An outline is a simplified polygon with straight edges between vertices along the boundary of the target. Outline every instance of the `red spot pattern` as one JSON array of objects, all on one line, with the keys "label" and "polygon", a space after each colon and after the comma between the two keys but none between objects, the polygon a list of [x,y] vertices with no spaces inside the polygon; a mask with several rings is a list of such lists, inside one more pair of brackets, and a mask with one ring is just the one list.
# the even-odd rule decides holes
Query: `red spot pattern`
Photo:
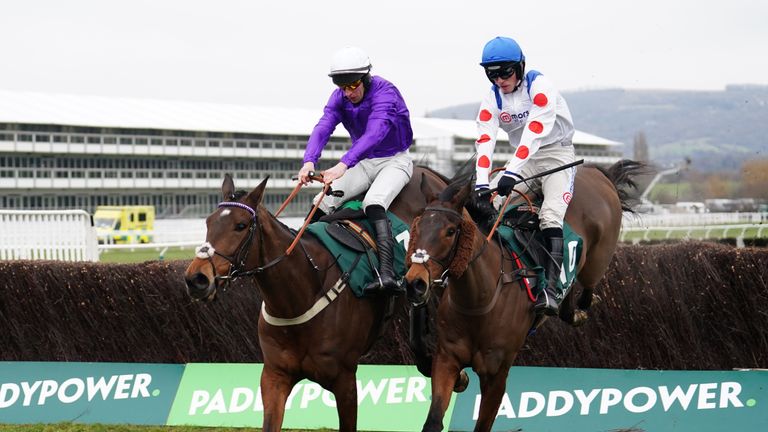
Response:
[{"label": "red spot pattern", "polygon": [[542,93],[538,93],[534,98],[533,101],[534,104],[540,107],[543,107],[547,105],[548,101],[546,95]]},{"label": "red spot pattern", "polygon": [[526,146],[519,146],[515,154],[515,156],[519,158],[520,159],[524,159],[528,157],[529,153],[529,148]]},{"label": "red spot pattern", "polygon": [[533,132],[537,134],[538,134],[542,133],[543,129],[543,124],[537,121],[531,121],[529,125],[529,129]]},{"label": "red spot pattern", "polygon": [[484,134],[480,136],[480,137],[476,142],[477,144],[481,144],[490,141],[490,136],[486,134]]},{"label": "red spot pattern", "polygon": [[563,196],[563,199],[566,204],[569,204],[572,198],[572,194],[570,192],[566,192]]},{"label": "red spot pattern", "polygon": [[485,122],[489,121],[492,117],[492,115],[488,110],[484,109],[479,113],[479,120]]},{"label": "red spot pattern", "polygon": [[490,166],[490,161],[488,157],[484,155],[478,159],[478,166],[481,168],[489,168]]}]

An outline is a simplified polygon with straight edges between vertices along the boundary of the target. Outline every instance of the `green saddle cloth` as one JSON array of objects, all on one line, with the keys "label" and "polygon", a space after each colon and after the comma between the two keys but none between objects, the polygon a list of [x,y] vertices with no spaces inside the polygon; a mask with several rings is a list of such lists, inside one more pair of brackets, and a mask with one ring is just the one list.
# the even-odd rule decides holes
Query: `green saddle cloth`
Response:
[{"label": "green saddle cloth", "polygon": [[[326,230],[327,222],[314,222],[307,227],[307,231],[317,237],[336,259],[337,264],[343,273],[349,273],[348,284],[357,297],[362,297],[364,287],[375,279],[375,274],[372,269],[366,254],[355,251],[342,244],[328,234]],[[394,251],[394,270],[398,279],[405,276],[405,255],[409,240],[409,226],[391,212],[387,211],[387,216],[391,222],[393,235],[395,239]],[[366,217],[354,221],[365,229],[375,239],[374,230]],[[378,255],[374,252],[370,254],[372,264],[378,268]]]},{"label": "green saddle cloth", "polygon": [[[563,293],[567,293],[574,281],[576,276],[578,263],[581,256],[583,245],[583,240],[578,234],[574,232],[568,224],[564,222],[563,227],[564,240],[563,263],[562,270],[559,280],[559,286]],[[538,282],[535,287],[532,287],[532,294],[536,295],[546,287],[547,281],[545,274],[545,269],[540,264],[546,265],[545,261],[541,263],[536,263],[533,258],[525,249],[525,245],[520,242],[515,236],[513,228],[504,225],[500,225],[497,230],[506,246],[520,258],[524,266],[536,272]],[[518,206],[514,206],[507,210],[507,212],[515,210]],[[529,247],[538,247],[536,244]]]}]

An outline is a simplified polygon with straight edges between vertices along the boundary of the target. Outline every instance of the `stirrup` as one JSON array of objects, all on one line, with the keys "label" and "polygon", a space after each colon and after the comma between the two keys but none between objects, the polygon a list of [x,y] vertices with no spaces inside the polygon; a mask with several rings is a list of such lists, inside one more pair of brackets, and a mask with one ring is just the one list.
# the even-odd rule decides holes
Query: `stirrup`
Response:
[{"label": "stirrup", "polygon": [[559,314],[559,306],[554,299],[550,299],[550,295],[546,291],[546,289],[539,294],[539,296],[544,296],[544,301],[540,303],[538,297],[534,307],[534,312],[539,315],[555,316]]}]

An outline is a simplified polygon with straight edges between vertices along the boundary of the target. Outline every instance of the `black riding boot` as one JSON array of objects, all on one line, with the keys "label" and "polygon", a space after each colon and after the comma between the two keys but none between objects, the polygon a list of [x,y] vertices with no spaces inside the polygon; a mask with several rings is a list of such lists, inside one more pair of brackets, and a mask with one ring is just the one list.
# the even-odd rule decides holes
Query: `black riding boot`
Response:
[{"label": "black riding boot", "polygon": [[379,267],[376,280],[368,284],[364,289],[364,294],[377,294],[384,293],[397,295],[405,293],[405,289],[397,283],[393,267],[394,259],[394,254],[393,250],[394,244],[390,222],[385,215],[384,219],[376,219],[370,221],[374,228],[376,239],[376,244],[378,249]]},{"label": "black riding boot", "polygon": [[562,300],[562,292],[558,285],[558,281],[560,277],[563,260],[563,250],[564,242],[561,228],[544,229],[546,243],[550,257],[546,267],[547,285],[545,289],[538,295],[534,309],[537,314],[543,314],[551,316],[557,315],[559,311],[559,305]]}]

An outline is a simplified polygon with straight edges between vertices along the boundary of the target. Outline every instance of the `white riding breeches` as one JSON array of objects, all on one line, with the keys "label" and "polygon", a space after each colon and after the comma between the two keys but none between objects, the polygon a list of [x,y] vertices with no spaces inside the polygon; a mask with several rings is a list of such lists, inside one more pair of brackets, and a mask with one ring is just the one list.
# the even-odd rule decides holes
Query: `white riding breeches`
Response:
[{"label": "white riding breeches", "polygon": [[[332,183],[333,190],[340,190],[344,192],[344,197],[327,196],[319,206],[327,215],[347,201],[364,192],[363,207],[364,209],[371,205],[381,205],[386,211],[402,189],[409,181],[413,172],[413,162],[411,154],[407,150],[388,157],[365,159],[346,171],[344,175]],[[312,202],[316,203],[320,196],[319,193]]]},{"label": "white riding breeches", "polygon": [[[541,190],[544,197],[539,213],[540,229],[553,228],[562,228],[566,211],[572,197],[576,171],[576,167],[571,167],[527,182],[515,184],[515,189],[523,193],[527,193],[531,190]],[[540,148],[522,168],[518,174],[526,178],[547,170],[559,167],[575,161],[573,145],[562,146],[557,144],[553,144],[548,146]],[[491,188],[495,188],[500,178],[501,172],[491,182]],[[503,202],[503,197],[497,197],[494,202],[498,208]]]}]

